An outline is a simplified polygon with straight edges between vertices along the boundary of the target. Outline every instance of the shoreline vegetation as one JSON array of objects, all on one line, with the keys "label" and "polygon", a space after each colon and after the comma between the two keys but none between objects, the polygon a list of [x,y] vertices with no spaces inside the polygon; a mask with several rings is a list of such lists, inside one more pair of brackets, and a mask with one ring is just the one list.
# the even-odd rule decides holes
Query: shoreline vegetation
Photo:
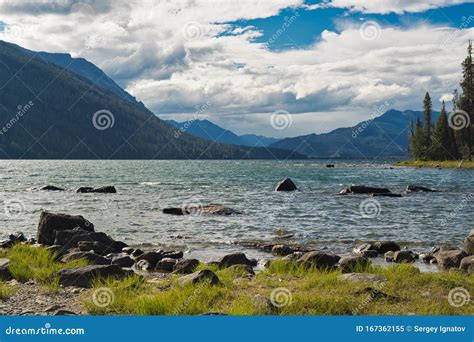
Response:
[{"label": "shoreline vegetation", "polygon": [[404,161],[400,161],[393,164],[395,166],[412,167],[416,167],[423,168],[421,167],[432,168],[457,168],[470,169],[474,169],[474,161],[469,161],[447,160],[443,161],[431,160],[406,160]]}]

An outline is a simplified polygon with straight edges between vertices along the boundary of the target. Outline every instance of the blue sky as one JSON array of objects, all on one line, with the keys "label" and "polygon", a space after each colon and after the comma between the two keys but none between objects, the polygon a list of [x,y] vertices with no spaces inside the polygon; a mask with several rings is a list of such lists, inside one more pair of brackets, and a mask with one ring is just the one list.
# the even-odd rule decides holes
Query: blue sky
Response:
[{"label": "blue sky", "polygon": [[[132,0],[70,0],[35,2],[15,2],[0,0],[0,31],[0,38],[33,50],[68,53],[76,57],[83,57],[94,63],[161,118],[182,121],[194,118],[208,119],[239,134],[252,133],[281,137],[326,132],[336,128],[350,126],[374,116],[374,109],[383,105],[387,109],[421,109],[424,93],[429,90],[436,109],[443,100],[449,101],[454,88],[458,87],[461,74],[460,64],[465,57],[468,40],[474,38],[474,0],[328,0],[322,3],[299,0],[281,0],[263,1],[247,0],[231,1],[223,0],[163,1],[159,2]],[[283,130],[271,123],[276,114],[287,116],[289,124]]]}]

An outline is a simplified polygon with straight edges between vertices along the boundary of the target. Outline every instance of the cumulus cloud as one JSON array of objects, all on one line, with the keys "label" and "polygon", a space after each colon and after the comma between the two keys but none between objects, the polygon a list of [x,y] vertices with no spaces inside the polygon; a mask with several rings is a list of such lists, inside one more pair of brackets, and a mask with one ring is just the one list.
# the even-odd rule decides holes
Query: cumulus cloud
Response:
[{"label": "cumulus cloud", "polygon": [[[240,19],[266,18],[276,15],[283,9],[293,7],[299,11],[305,10],[303,0],[223,2],[217,7],[210,1],[167,2],[91,1],[86,2],[66,1],[58,8],[46,6],[33,14],[0,2],[9,12],[0,17],[5,26],[0,38],[34,50],[71,53],[88,59],[103,69],[114,79],[158,115],[168,118],[183,119],[193,114],[199,106],[209,102],[209,110],[205,113],[210,119],[241,132],[265,133],[277,136],[294,135],[325,131],[335,127],[352,125],[369,116],[374,106],[388,101],[394,109],[419,109],[425,91],[431,91],[433,98],[440,98],[449,93],[456,87],[460,77],[460,63],[464,56],[467,39],[473,36],[474,30],[463,27],[456,29],[423,25],[404,29],[375,25],[375,38],[367,39],[359,23],[346,22],[336,31],[324,31],[316,43],[303,49],[270,51],[265,44],[254,41],[263,34],[252,26],[242,28],[227,24]],[[293,114],[293,124],[290,130],[272,133],[269,119],[273,111],[285,110]]]}]

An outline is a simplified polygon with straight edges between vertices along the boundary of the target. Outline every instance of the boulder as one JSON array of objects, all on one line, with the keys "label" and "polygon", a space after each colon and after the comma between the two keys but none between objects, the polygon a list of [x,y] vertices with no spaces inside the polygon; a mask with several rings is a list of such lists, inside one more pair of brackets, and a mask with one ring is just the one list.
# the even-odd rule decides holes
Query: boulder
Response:
[{"label": "boulder", "polygon": [[395,253],[396,252],[390,251],[389,251],[385,253],[384,256],[386,262],[392,262],[394,261]]},{"label": "boulder", "polygon": [[6,258],[0,258],[0,280],[5,281],[11,280],[12,278],[12,276],[9,269],[10,264],[10,260]]},{"label": "boulder", "polygon": [[415,261],[415,254],[411,251],[404,250],[402,251],[396,251],[393,256],[393,262],[398,263],[411,263]]},{"label": "boulder", "polygon": [[111,264],[120,266],[120,267],[124,268],[128,268],[132,267],[135,262],[129,255],[122,253],[118,254],[115,254],[107,256],[111,260]]},{"label": "boulder", "polygon": [[424,254],[420,254],[419,257],[422,261],[426,263],[430,263],[431,261],[431,260],[435,259],[434,255],[430,253],[422,253]]},{"label": "boulder", "polygon": [[94,279],[101,278],[123,278],[134,273],[131,271],[124,270],[117,265],[91,265],[89,266],[81,267],[65,268],[55,273],[54,276],[58,276],[60,285],[67,286],[72,286],[84,288],[90,288]]},{"label": "boulder", "polygon": [[467,253],[469,255],[474,255],[474,228],[465,239],[463,248],[466,254]]},{"label": "boulder", "polygon": [[178,260],[171,258],[166,257],[162,259],[156,264],[156,269],[159,270],[168,272],[172,272]]},{"label": "boulder", "polygon": [[426,187],[414,185],[408,185],[405,190],[405,192],[409,193],[412,192],[438,192],[437,190],[428,188]]},{"label": "boulder", "polygon": [[19,243],[26,242],[27,240],[22,232],[17,232],[13,234],[10,234],[7,240],[4,240],[0,242],[0,248],[11,248],[14,244]]},{"label": "boulder", "polygon": [[156,265],[158,261],[160,261],[163,257],[163,253],[160,251],[152,251],[148,252],[145,252],[134,259],[136,259],[136,261],[144,260],[148,261],[151,265]]},{"label": "boulder", "polygon": [[80,252],[74,252],[66,254],[60,258],[60,261],[65,263],[81,259],[83,259],[87,260],[90,264],[97,265],[109,265],[112,261],[100,255],[93,252],[86,252],[82,251]]},{"label": "boulder", "polygon": [[141,251],[143,250],[136,248],[138,249],[133,250],[130,255],[133,257],[131,258],[136,258],[145,252]]},{"label": "boulder", "polygon": [[370,265],[370,261],[365,257],[364,256],[359,254],[360,255],[352,255],[344,256],[339,260],[339,264],[340,268],[343,273],[348,273],[353,272],[359,268],[365,268]]},{"label": "boulder", "polygon": [[117,191],[115,187],[113,186],[106,186],[97,188],[87,187],[81,187],[75,192],[80,193],[117,193]]},{"label": "boulder", "polygon": [[374,243],[374,249],[378,251],[380,254],[384,254],[389,251],[391,251],[395,252],[400,250],[401,249],[399,245],[396,243],[392,241],[378,241]]},{"label": "boulder", "polygon": [[291,254],[295,251],[289,246],[287,245],[274,245],[271,250],[272,254],[280,256],[286,256]]},{"label": "boulder", "polygon": [[83,229],[76,228],[72,230],[57,231],[54,240],[54,244],[59,245],[66,246],[69,248],[78,247],[80,242],[96,242],[101,244],[90,245],[92,244],[83,244],[83,249],[91,247],[96,248],[99,250],[104,250],[104,254],[113,253],[117,253],[121,251],[127,245],[122,242],[114,240],[106,234],[102,232],[92,232],[83,230]]},{"label": "boulder", "polygon": [[343,281],[359,282],[364,283],[384,283],[388,280],[387,279],[381,276],[373,274],[367,273],[348,273],[337,276],[338,280]]},{"label": "boulder", "polygon": [[255,275],[255,273],[252,266],[247,265],[243,265],[237,264],[239,265],[233,265],[227,268],[233,272],[238,272],[243,273],[247,276],[251,276]]},{"label": "boulder", "polygon": [[219,283],[219,279],[217,275],[213,272],[207,269],[206,269],[184,276],[182,276],[178,281],[181,286],[185,286],[189,284],[197,285],[201,283],[205,283],[208,285],[215,285]]},{"label": "boulder", "polygon": [[366,257],[369,258],[377,257],[379,253],[378,252],[378,251],[373,244],[369,243],[365,243],[353,249],[353,252],[356,254],[361,254]]},{"label": "boulder", "polygon": [[314,251],[305,253],[302,257],[298,259],[298,263],[308,267],[325,268],[331,268],[335,266],[338,262],[340,260],[340,256],[317,251]]},{"label": "boulder", "polygon": [[103,243],[95,241],[79,241],[77,244],[78,249],[81,251],[92,251],[100,255],[107,255],[107,254],[116,252],[116,249],[113,248],[105,245]]},{"label": "boulder", "polygon": [[371,187],[363,185],[353,185],[351,186],[346,188],[341,191],[340,194],[374,194],[387,193],[391,193],[390,189],[385,188]]},{"label": "boulder", "polygon": [[222,268],[231,267],[229,266],[236,265],[243,265],[256,266],[256,264],[253,260],[249,260],[244,253],[242,253],[236,252],[238,253],[233,253],[223,256],[219,261],[220,264]]},{"label": "boulder", "polygon": [[447,250],[445,251],[438,251],[435,255],[437,262],[438,266],[442,269],[457,268],[461,267],[460,266],[461,261],[466,255],[463,251],[459,250]]},{"label": "boulder", "polygon": [[231,208],[229,208],[219,204],[210,204],[208,205],[197,206],[189,207],[177,208],[173,207],[169,208],[164,208],[163,211],[164,214],[177,215],[190,215],[188,214],[197,215],[217,215],[226,216],[235,214],[239,214],[241,213]]},{"label": "boulder", "polygon": [[124,247],[123,249],[122,247],[122,252],[127,254],[130,255],[131,255],[134,250],[134,248],[130,247]]},{"label": "boulder", "polygon": [[474,255],[470,255],[463,258],[460,263],[460,269],[465,271],[469,273],[470,274],[474,273]]},{"label": "boulder", "polygon": [[188,274],[193,273],[199,264],[199,260],[195,259],[182,259],[184,260],[180,260],[174,265],[173,272],[173,273],[186,274]]},{"label": "boulder", "polygon": [[47,185],[42,187],[41,186],[40,190],[45,191],[64,191],[64,189],[62,188],[50,185]]},{"label": "boulder", "polygon": [[68,252],[67,248],[64,248],[64,246],[58,245],[53,245],[49,246],[45,249],[56,255],[56,259],[58,259],[64,255],[68,253]]},{"label": "boulder", "polygon": [[275,189],[275,191],[293,191],[297,190],[297,188],[293,181],[289,178],[285,178],[284,180],[280,181],[277,185]]},{"label": "boulder", "polygon": [[69,230],[79,227],[83,230],[91,232],[95,231],[94,230],[94,225],[82,216],[76,216],[64,214],[57,214],[46,212],[42,212],[41,214],[37,232],[37,242],[41,244],[48,245],[53,245],[54,243],[55,236],[58,231]]},{"label": "boulder", "polygon": [[147,271],[151,271],[154,269],[154,265],[153,265],[148,261],[144,259],[142,259],[135,263],[135,268],[138,270]]},{"label": "boulder", "polygon": [[183,258],[183,254],[184,255],[182,251],[168,251],[163,253],[163,258],[179,259]]}]

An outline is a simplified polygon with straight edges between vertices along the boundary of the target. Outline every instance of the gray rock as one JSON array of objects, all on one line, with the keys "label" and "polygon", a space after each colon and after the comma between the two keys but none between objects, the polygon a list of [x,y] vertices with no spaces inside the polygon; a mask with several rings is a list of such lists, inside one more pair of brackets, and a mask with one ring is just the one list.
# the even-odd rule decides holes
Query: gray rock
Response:
[{"label": "gray rock", "polygon": [[79,226],[82,230],[92,232],[94,231],[94,225],[83,217],[63,214],[57,214],[46,212],[45,211],[41,213],[37,231],[37,238],[38,243],[46,245],[53,245],[56,233],[56,232],[66,230],[71,230]]},{"label": "gray rock", "polygon": [[178,207],[164,208],[163,211],[164,214],[177,215],[191,215],[189,214],[198,215],[217,215],[226,216],[234,214],[239,214],[241,213],[231,208],[229,208],[219,204],[208,204],[210,205],[205,205],[194,207],[186,207],[180,208]]},{"label": "gray rock", "polygon": [[384,256],[386,262],[392,262],[394,261],[395,253],[396,252],[390,251],[389,251],[385,253]]},{"label": "gray rock", "polygon": [[136,258],[137,261],[144,260],[148,261],[150,264],[155,265],[156,265],[158,261],[160,261],[163,257],[163,252],[159,251],[149,251],[151,252],[146,252],[142,254],[137,257]]},{"label": "gray rock", "polygon": [[338,276],[338,280],[345,281],[357,282],[370,283],[383,283],[387,281],[387,279],[381,276],[373,274],[365,273],[348,273]]},{"label": "gray rock", "polygon": [[438,266],[442,269],[459,268],[460,266],[461,261],[466,255],[464,251],[458,250],[448,250],[446,251],[440,251],[435,254]]},{"label": "gray rock", "polygon": [[182,259],[184,260],[179,260],[175,265],[173,269],[173,273],[186,274],[188,274],[193,273],[199,264],[199,260],[195,259]]},{"label": "gray rock", "polygon": [[412,192],[438,192],[437,190],[431,189],[426,187],[414,185],[408,185],[405,190],[405,192],[409,193]]},{"label": "gray rock", "polygon": [[133,250],[133,252],[131,252],[131,256],[134,258],[136,258],[144,253],[142,250],[137,248],[138,249]]},{"label": "gray rock", "polygon": [[122,252],[127,254],[130,255],[131,255],[134,250],[134,248],[130,247],[124,247],[122,250]]},{"label": "gray rock", "polygon": [[255,261],[251,260],[248,259],[244,253],[240,253],[238,252],[236,253],[232,253],[224,256],[219,260],[219,264],[220,262],[222,268],[225,268],[234,265],[245,265],[254,266],[256,265]]},{"label": "gray rock", "polygon": [[159,270],[170,272],[172,272],[178,260],[171,258],[166,257],[162,259],[156,264],[156,269]]},{"label": "gray rock", "polygon": [[331,268],[335,266],[338,262],[340,260],[340,256],[317,251],[311,251],[313,252],[304,253],[302,257],[298,259],[298,263],[300,263],[308,267],[325,268]]},{"label": "gray rock", "polygon": [[430,253],[423,253],[419,255],[419,257],[422,261],[426,263],[430,263],[431,261],[431,260],[435,259],[434,255]]},{"label": "gray rock", "polygon": [[75,192],[80,193],[116,193],[117,191],[115,187],[113,186],[106,186],[97,188],[87,187],[81,187]]},{"label": "gray rock", "polygon": [[60,258],[60,261],[65,263],[81,259],[83,259],[87,260],[90,264],[95,265],[109,265],[112,261],[100,255],[93,252],[86,252],[82,251],[80,252],[75,252],[69,253],[65,255]]},{"label": "gray rock", "polygon": [[178,281],[181,286],[185,286],[189,284],[191,284],[196,285],[204,282],[208,284],[209,285],[215,285],[219,283],[220,282],[218,276],[213,272],[207,269],[206,269],[184,276],[182,276]]},{"label": "gray rock", "polygon": [[233,265],[228,268],[228,269],[236,272],[241,272],[246,274],[247,275],[251,276],[255,275],[255,273],[252,267],[253,266],[245,265]]},{"label": "gray rock", "polygon": [[10,260],[6,258],[0,258],[0,280],[7,281],[12,279],[12,276],[9,269],[10,264]]},{"label": "gray rock", "polygon": [[474,255],[474,228],[465,239],[464,242],[464,250],[466,254],[470,255]]},{"label": "gray rock", "polygon": [[360,255],[350,255],[341,257],[339,261],[339,265],[343,273],[347,273],[354,272],[356,269],[361,268],[365,268],[370,265],[370,261],[365,257],[364,256],[359,254]]},{"label": "gray rock", "polygon": [[62,188],[50,185],[47,185],[42,187],[41,186],[40,190],[45,191],[64,191],[64,189]]},{"label": "gray rock", "polygon": [[77,245],[80,251],[92,251],[100,255],[104,255],[115,252],[117,250],[104,244],[100,242],[94,241],[78,241]]},{"label": "gray rock", "polygon": [[132,267],[135,262],[129,255],[123,254],[118,254],[120,255],[113,256],[111,259],[111,264],[117,265],[123,268],[128,268]]},{"label": "gray rock", "polygon": [[163,253],[163,258],[179,259],[183,258],[184,255],[182,251],[168,251]]},{"label": "gray rock", "polygon": [[342,194],[373,194],[378,193],[376,194],[385,193],[391,193],[390,189],[385,188],[371,187],[363,185],[353,185],[349,187],[344,189],[339,193]]},{"label": "gray rock", "polygon": [[135,263],[135,268],[139,270],[148,271],[152,271],[154,268],[154,266],[148,261],[144,259],[142,259]]},{"label": "gray rock", "polygon": [[393,262],[398,263],[411,263],[415,261],[415,255],[412,251],[408,251],[405,250],[401,251],[397,251],[394,253]]},{"label": "gray rock", "polygon": [[286,245],[274,245],[272,248],[272,254],[280,256],[286,256],[291,254],[294,252],[292,248],[290,246]]},{"label": "gray rock", "polygon": [[285,178],[284,180],[280,181],[277,185],[275,189],[275,191],[293,191],[297,190],[297,188],[293,181],[289,178]]},{"label": "gray rock", "polygon": [[93,280],[99,278],[105,279],[106,278],[123,278],[134,273],[133,272],[124,270],[116,265],[89,265],[91,266],[69,268],[65,268],[57,272],[56,272],[55,276],[58,276],[59,280],[59,284],[65,286],[72,286],[86,288],[90,288]]},{"label": "gray rock", "polygon": [[463,258],[460,263],[460,269],[461,269],[468,272],[470,274],[474,273],[474,255],[470,255]]},{"label": "gray rock", "polygon": [[395,242],[393,241],[378,241],[374,243],[374,247],[373,249],[377,250],[380,254],[384,254],[389,251],[391,251],[395,252],[401,250],[400,246]]}]

